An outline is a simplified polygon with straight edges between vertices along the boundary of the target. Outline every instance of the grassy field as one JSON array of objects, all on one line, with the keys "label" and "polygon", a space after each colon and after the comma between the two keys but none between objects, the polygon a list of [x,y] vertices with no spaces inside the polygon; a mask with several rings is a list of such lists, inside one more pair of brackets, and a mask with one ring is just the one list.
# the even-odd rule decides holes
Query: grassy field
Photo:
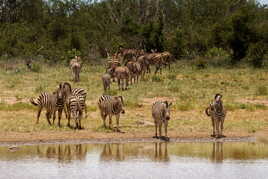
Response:
[{"label": "grassy field", "polygon": [[208,67],[204,69],[199,69],[185,61],[181,61],[172,65],[171,70],[165,69],[162,74],[155,75],[151,74],[137,84],[132,85],[127,91],[119,91],[116,83],[112,83],[112,88],[109,94],[116,95],[122,95],[125,100],[125,106],[126,114],[121,116],[120,125],[125,134],[114,134],[114,132],[103,128],[96,102],[103,91],[101,76],[105,71],[103,65],[84,65],[81,75],[81,82],[74,84],[71,80],[71,73],[68,67],[63,65],[58,65],[50,66],[43,64],[35,64],[34,69],[36,72],[29,71],[24,64],[14,64],[7,68],[1,68],[6,65],[1,61],[0,76],[0,138],[2,139],[10,135],[10,140],[13,136],[17,137],[28,134],[34,138],[35,134],[57,134],[57,138],[61,138],[60,136],[74,131],[65,126],[67,122],[64,116],[62,123],[65,127],[59,128],[56,126],[49,126],[45,118],[45,112],[42,112],[39,125],[35,125],[37,109],[29,103],[29,97],[36,97],[43,91],[50,92],[54,91],[60,82],[69,81],[75,87],[81,87],[86,89],[88,93],[87,100],[89,116],[81,122],[85,130],[76,132],[75,135],[81,134],[86,138],[87,134],[101,135],[103,137],[107,135],[118,136],[127,135],[148,137],[154,135],[154,128],[151,113],[151,104],[158,99],[165,99],[173,102],[172,111],[172,118],[169,124],[169,133],[171,137],[208,137],[212,131],[211,126],[210,119],[205,115],[204,110],[212,99],[216,93],[222,93],[224,104],[227,110],[227,114],[224,132],[227,136],[252,136],[256,133],[266,131],[268,127],[268,69],[255,69],[248,67],[222,68],[216,68]]}]

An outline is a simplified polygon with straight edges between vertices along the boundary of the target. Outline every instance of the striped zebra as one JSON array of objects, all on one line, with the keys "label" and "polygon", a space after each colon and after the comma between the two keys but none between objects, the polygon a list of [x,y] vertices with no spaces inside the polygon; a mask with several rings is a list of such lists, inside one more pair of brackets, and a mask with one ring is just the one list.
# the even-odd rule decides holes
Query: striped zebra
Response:
[{"label": "striped zebra", "polygon": [[[58,111],[58,117],[60,122],[60,118],[62,111],[62,107],[61,109],[60,104],[62,104],[63,98],[63,93],[62,95],[61,91],[58,90],[52,94],[49,94],[45,92],[41,93],[36,99],[32,98],[30,98],[30,101],[33,105],[38,106],[38,110],[36,124],[38,124],[42,109],[45,108],[46,110],[46,117],[49,124],[50,126],[51,124],[50,119],[53,114],[53,125],[56,115],[56,111]],[[60,123],[59,124],[60,126]]]},{"label": "striped zebra", "polygon": [[83,110],[84,112],[85,104],[84,97],[79,95],[70,95],[69,97],[68,95],[66,102],[68,117],[68,125],[70,128],[70,119],[72,118],[75,122],[75,129],[82,129],[81,122],[82,116],[83,118]]},{"label": "striped zebra", "polygon": [[80,81],[80,74],[81,68],[80,57],[75,56],[75,58],[70,61],[70,66],[74,79],[73,78],[74,82],[76,82]]},{"label": "striped zebra", "polygon": [[123,108],[123,104],[124,104],[122,96],[116,96],[102,95],[99,99],[98,104],[103,122],[104,127],[107,128],[106,123],[106,117],[109,116],[109,128],[113,127],[112,126],[112,116],[114,115],[116,116],[117,130],[118,132],[119,130],[119,123],[120,113],[124,114],[125,112],[125,110]]},{"label": "striped zebra", "polygon": [[205,113],[208,114],[206,115],[211,117],[211,118],[213,130],[213,134],[210,136],[218,138],[223,137],[224,137],[223,133],[222,135],[224,122],[226,115],[226,111],[223,106],[222,97],[222,95],[220,94],[216,94],[214,99],[213,103],[210,104],[209,107],[206,108]]},{"label": "striped zebra", "polygon": [[111,75],[107,73],[106,73],[102,75],[102,79],[104,91],[107,91],[108,88],[110,90],[111,79]]},{"label": "striped zebra", "polygon": [[[65,99],[66,100],[68,96],[72,95],[77,96],[81,96],[85,99],[83,100],[85,104],[83,105],[85,105],[84,109],[85,113],[85,118],[87,118],[87,108],[86,101],[87,93],[85,89],[81,88],[72,88],[70,83],[66,82],[59,84],[59,89],[61,89],[64,95]],[[67,115],[66,116],[67,118]]]},{"label": "striped zebra", "polygon": [[[152,116],[154,120],[155,126],[155,134],[154,138],[162,138],[166,140],[168,140],[167,133],[168,122],[170,119],[170,107],[172,104],[173,103],[168,103],[168,101],[157,101],[153,103],[152,108]],[[165,137],[162,136],[162,126],[164,123],[165,131]],[[157,134],[157,130],[159,130],[159,137]]]}]

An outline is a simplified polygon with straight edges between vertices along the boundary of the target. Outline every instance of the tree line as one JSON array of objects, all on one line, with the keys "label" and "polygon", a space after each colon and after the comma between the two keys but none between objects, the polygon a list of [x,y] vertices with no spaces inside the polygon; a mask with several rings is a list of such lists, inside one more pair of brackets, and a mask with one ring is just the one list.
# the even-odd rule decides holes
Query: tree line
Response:
[{"label": "tree line", "polygon": [[152,49],[160,51],[170,51],[177,59],[184,58],[207,57],[221,55],[230,57],[230,63],[234,64],[247,59],[255,66],[259,67],[263,65],[267,57],[268,35],[268,7],[253,0],[142,0],[0,0],[0,56],[18,56],[33,57],[39,55],[52,62],[58,62],[66,60],[75,55],[80,55],[97,60],[101,57],[105,57],[107,51],[111,53],[116,52],[119,47],[143,49],[149,53]]}]

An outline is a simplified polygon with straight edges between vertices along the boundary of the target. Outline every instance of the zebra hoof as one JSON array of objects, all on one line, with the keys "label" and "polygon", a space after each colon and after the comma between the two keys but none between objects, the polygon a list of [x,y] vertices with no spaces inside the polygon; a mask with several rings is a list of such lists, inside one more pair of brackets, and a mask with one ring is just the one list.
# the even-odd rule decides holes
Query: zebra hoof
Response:
[{"label": "zebra hoof", "polygon": [[153,138],[158,139],[160,138],[157,136],[153,136]]},{"label": "zebra hoof", "polygon": [[220,135],[220,137],[225,138],[227,136],[223,135]]},{"label": "zebra hoof", "polygon": [[212,134],[211,137],[216,137],[216,135],[214,134]]}]

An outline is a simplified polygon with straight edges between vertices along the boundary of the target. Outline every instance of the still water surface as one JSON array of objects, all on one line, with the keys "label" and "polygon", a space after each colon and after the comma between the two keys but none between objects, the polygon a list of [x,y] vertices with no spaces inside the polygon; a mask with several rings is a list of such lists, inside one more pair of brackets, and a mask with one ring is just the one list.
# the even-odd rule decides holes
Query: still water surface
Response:
[{"label": "still water surface", "polygon": [[124,178],[150,178],[154,179],[163,178],[189,178],[198,179],[203,178],[210,179],[208,178],[249,179],[255,178],[260,179],[268,179],[268,145],[253,143],[127,143],[125,144],[57,144],[51,145],[19,146],[18,148],[0,147],[0,178],[18,178],[22,179],[35,178],[104,178],[106,179],[113,178],[119,179]]}]

